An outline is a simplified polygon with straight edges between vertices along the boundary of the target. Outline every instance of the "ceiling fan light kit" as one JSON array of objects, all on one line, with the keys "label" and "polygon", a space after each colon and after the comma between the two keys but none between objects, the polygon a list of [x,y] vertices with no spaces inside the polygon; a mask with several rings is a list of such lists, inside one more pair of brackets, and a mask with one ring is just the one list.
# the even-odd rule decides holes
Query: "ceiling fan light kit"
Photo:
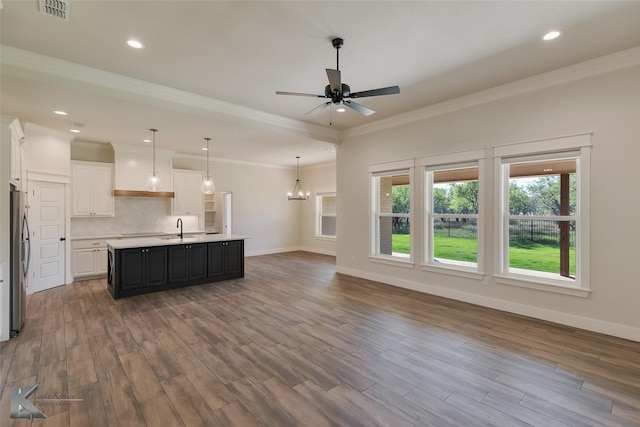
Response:
[{"label": "ceiling fan light kit", "polygon": [[330,106],[331,104],[347,106],[365,116],[369,116],[375,113],[375,111],[349,99],[395,94],[401,93],[398,86],[394,86],[357,92],[352,93],[349,85],[341,82],[341,73],[339,69],[339,51],[345,41],[341,38],[334,38],[331,43],[336,50],[336,69],[326,69],[326,73],[330,84],[326,86],[323,95],[294,92],[276,91],[276,95],[301,96],[323,98],[331,99],[330,100],[314,108],[306,113],[307,115]]}]

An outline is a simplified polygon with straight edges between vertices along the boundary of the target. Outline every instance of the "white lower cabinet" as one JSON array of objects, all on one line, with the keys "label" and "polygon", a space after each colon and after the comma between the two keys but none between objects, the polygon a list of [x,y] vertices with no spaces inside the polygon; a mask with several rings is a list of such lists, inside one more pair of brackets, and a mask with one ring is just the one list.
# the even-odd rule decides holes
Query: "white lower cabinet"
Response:
[{"label": "white lower cabinet", "polygon": [[107,253],[106,240],[92,239],[90,240],[80,240],[72,241],[72,257],[71,262],[72,274],[75,280],[81,280],[86,278],[106,276],[107,272],[107,261],[108,257]]}]

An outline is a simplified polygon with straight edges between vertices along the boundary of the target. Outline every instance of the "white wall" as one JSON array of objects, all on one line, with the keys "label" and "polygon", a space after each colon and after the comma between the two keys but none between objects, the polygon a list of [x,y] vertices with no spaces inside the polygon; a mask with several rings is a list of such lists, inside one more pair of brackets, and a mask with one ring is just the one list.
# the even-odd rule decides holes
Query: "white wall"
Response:
[{"label": "white wall", "polygon": [[[328,240],[315,237],[316,215],[316,205],[315,198],[319,193],[336,192],[336,163],[307,167],[301,170],[300,177],[304,190],[311,193],[309,202],[289,202],[292,203],[301,203],[301,209],[300,248],[305,251],[314,252],[330,255],[336,255],[336,241]],[[293,181],[289,186],[293,188]]]},{"label": "white wall", "polygon": [[[299,248],[300,206],[288,202],[286,194],[295,181],[295,169],[275,167],[238,162],[221,161],[216,159],[210,159],[210,172],[217,191],[232,193],[232,233],[250,237],[245,242],[245,252],[248,256],[295,250]],[[174,168],[206,170],[205,160],[186,156],[182,157],[176,156],[173,160]]]},{"label": "white wall", "polygon": [[[112,144],[114,149],[115,157],[115,169],[114,190],[123,190],[148,191],[148,178],[153,169],[154,158],[152,147],[121,144]],[[172,176],[172,160],[173,151],[155,149],[155,171],[160,180],[160,185],[157,191],[173,191]]]},{"label": "white wall", "polygon": [[[640,260],[640,197],[638,173],[640,158],[640,67],[636,66],[556,85],[509,97],[495,98],[490,102],[436,115],[375,132],[348,137],[338,148],[338,232],[337,261],[338,271],[401,286],[640,341],[640,282],[638,278],[638,264]],[[504,144],[580,133],[593,132],[591,158],[591,294],[585,298],[496,284],[492,277],[494,261],[493,190],[488,192],[485,228],[487,237],[485,270],[489,279],[487,286],[476,280],[422,271],[419,267],[403,268],[369,262],[369,184],[367,170],[369,164],[482,148]],[[492,160],[488,159],[487,182],[493,182]],[[414,206],[422,205],[422,196],[418,193]],[[415,255],[418,262],[423,256],[419,251]]]}]

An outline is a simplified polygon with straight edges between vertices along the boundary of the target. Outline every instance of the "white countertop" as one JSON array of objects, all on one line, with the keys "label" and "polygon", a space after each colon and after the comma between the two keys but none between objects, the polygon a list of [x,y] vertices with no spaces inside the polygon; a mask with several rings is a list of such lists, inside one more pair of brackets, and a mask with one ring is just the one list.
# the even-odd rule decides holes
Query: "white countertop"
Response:
[{"label": "white countertop", "polygon": [[169,235],[162,237],[145,237],[110,240],[105,241],[109,247],[115,249],[121,249],[141,247],[161,246],[198,243],[214,242],[236,240],[244,240],[249,237],[231,234],[197,234],[199,235],[186,236],[181,239],[175,235]]},{"label": "white countertop", "polygon": [[[83,240],[99,240],[122,239],[127,239],[148,237],[173,236],[177,234],[172,232],[171,233],[165,232],[130,232],[126,233],[105,235],[77,236],[72,236],[70,240],[74,241]],[[199,230],[194,231],[183,231],[185,236],[189,235],[189,237],[196,234],[204,234],[207,232]]]}]

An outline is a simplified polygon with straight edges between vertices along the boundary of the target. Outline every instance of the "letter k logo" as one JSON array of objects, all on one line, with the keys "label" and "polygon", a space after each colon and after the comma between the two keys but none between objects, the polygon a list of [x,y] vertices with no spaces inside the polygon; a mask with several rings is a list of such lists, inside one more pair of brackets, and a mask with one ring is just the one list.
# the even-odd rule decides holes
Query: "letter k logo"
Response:
[{"label": "letter k logo", "polygon": [[25,418],[29,419],[40,418],[47,418],[47,416],[43,413],[27,399],[38,389],[38,384],[26,387],[25,389],[17,388],[13,389],[10,407],[10,418]]}]

